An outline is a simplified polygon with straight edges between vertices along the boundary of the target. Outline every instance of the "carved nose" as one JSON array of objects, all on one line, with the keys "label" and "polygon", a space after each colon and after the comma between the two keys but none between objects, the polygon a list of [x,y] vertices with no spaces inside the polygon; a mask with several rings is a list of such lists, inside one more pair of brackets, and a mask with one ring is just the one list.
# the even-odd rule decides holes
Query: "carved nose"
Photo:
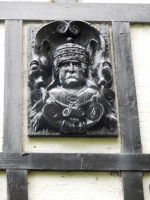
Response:
[{"label": "carved nose", "polygon": [[70,63],[69,67],[69,71],[70,73],[74,73],[75,72],[74,67],[72,63]]}]

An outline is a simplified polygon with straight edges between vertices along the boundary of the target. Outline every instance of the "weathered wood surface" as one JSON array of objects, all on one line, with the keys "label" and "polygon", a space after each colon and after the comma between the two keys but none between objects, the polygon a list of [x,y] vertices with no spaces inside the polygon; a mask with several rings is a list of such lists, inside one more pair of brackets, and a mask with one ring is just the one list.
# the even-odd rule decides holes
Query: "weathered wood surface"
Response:
[{"label": "weathered wood surface", "polygon": [[[32,127],[31,124],[30,110],[32,109],[30,101],[30,98],[28,101],[28,136],[31,137],[73,137],[77,138],[78,137],[88,138],[89,137],[93,138],[94,137],[98,138],[99,137],[118,137],[118,128],[114,129],[116,130],[111,131],[107,128],[103,126],[104,127],[100,127],[98,126],[93,128],[87,131],[87,133],[69,134],[60,134],[59,128],[58,130],[56,130],[50,131],[47,129],[42,129],[36,132],[35,131]],[[43,26],[41,25],[33,24],[28,27],[28,69],[30,68],[30,64],[33,58],[31,53],[32,51],[32,42],[34,39],[38,30]],[[102,33],[107,41],[109,55],[111,54],[110,35],[109,27],[108,23],[107,25],[102,24],[99,22],[94,23],[94,22],[90,24],[96,28],[99,28],[100,33]],[[30,88],[28,86],[28,94],[30,94],[32,92]],[[31,95],[28,95],[28,99],[29,97]],[[111,56],[109,56],[110,58],[111,61]],[[29,80],[29,77],[28,78]]]},{"label": "weathered wood surface", "polygon": [[[113,32],[114,46],[115,60],[116,70],[117,82],[118,98],[120,122],[120,126],[122,141],[122,153],[141,153],[141,143],[139,123],[137,104],[134,75],[133,68],[132,55],[131,46],[130,31],[130,27],[129,23],[117,22],[113,22]],[[127,200],[137,199],[138,200],[144,200],[142,180],[142,173],[123,172],[124,194],[124,199]]]},{"label": "weathered wood surface", "polygon": [[4,90],[4,125],[3,150],[6,152],[22,152],[22,97],[22,21],[20,20],[6,20],[5,23],[5,69]]},{"label": "weathered wood surface", "polygon": [[139,122],[137,106],[137,101],[136,97],[135,84],[133,68],[132,57],[131,47],[130,36],[130,28],[129,23],[114,22],[113,25],[114,50],[115,56],[116,73],[117,79],[118,102],[119,106],[120,124],[121,133],[122,137],[122,151],[125,153],[140,153],[141,151],[141,142],[140,135]]},{"label": "weathered wood surface", "polygon": [[[28,136],[31,137],[41,137],[39,136],[48,137],[75,137],[75,138],[79,137],[83,138],[82,137],[86,138],[87,137],[97,137],[95,138],[102,137],[118,137],[118,130],[117,126],[116,129],[112,131],[107,128],[103,126],[103,127],[98,126],[93,128],[94,129],[87,130],[87,133],[73,134],[63,134],[58,130],[49,131],[48,129],[38,130],[40,131],[35,132],[31,125],[31,120],[30,113],[29,111],[28,114]],[[33,58],[31,53],[32,51],[32,42],[34,39],[38,30],[43,26],[41,25],[33,24],[28,27],[28,69],[30,68],[30,64]],[[102,33],[107,41],[109,55],[110,61],[111,59],[111,52],[110,37],[109,26],[108,24],[94,23],[94,22],[90,24],[96,28],[99,27],[100,34],[101,33]],[[32,108],[31,103],[29,103],[31,101],[29,98],[31,98],[29,94],[32,92],[30,88],[28,86],[28,109],[30,111]],[[29,77],[28,78],[29,80]]]},{"label": "weathered wood surface", "polygon": [[[4,126],[3,147],[3,151],[5,152],[18,153],[22,152],[22,20],[6,20],[5,23],[5,67],[4,102]],[[27,170],[13,170],[11,163],[9,168],[10,169],[6,168],[7,178],[7,190],[8,200],[12,200],[19,199],[26,200],[28,199],[27,186]]]},{"label": "weathered wood surface", "polygon": [[26,153],[22,154],[16,153],[0,153],[0,170],[10,169],[14,169],[41,170],[49,170],[60,171],[62,170],[67,171],[65,170],[74,171],[150,171],[150,154],[64,154],[50,153],[52,154],[46,153]]},{"label": "weathered wood surface", "polygon": [[25,170],[8,170],[7,173],[7,188],[9,189],[8,194],[8,195],[7,199],[10,200],[26,200],[28,199],[27,194],[27,171]]},{"label": "weathered wood surface", "polygon": [[67,6],[65,3],[61,3],[53,2],[55,3],[45,2],[0,2],[0,19],[11,19],[34,20],[73,20],[77,19],[93,21],[110,21],[139,22],[143,23],[145,22],[149,23],[150,21],[150,4],[117,4],[93,3],[95,4],[89,3],[67,3]]},{"label": "weathered wood surface", "polygon": [[122,174],[123,179],[124,195],[124,199],[127,200],[144,200],[143,189],[142,177],[142,173],[138,172],[125,172],[123,173]]}]

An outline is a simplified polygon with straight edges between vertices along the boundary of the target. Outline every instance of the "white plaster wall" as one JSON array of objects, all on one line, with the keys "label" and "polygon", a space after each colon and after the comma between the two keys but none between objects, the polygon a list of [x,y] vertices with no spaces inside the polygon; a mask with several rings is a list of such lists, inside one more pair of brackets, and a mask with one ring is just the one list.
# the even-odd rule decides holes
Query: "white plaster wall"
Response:
[{"label": "white plaster wall", "polygon": [[[29,200],[38,200],[36,199],[45,200],[97,200],[101,199],[106,200],[123,200],[123,195],[122,190],[121,179],[117,174],[101,173],[95,172],[91,173],[67,172],[34,172],[30,173],[28,178],[29,184],[28,189],[29,187]],[[41,183],[42,184],[37,184],[37,183]]]},{"label": "white plaster wall", "polygon": [[[138,108],[139,116],[140,130],[141,134],[142,150],[143,153],[150,153],[150,144],[149,146],[150,138],[150,86],[150,58],[149,54],[150,50],[150,25],[145,24],[145,25],[138,24],[135,25],[131,25],[131,41],[132,51],[133,61],[135,80]],[[143,180],[144,196],[144,200],[149,200],[150,198],[150,173],[143,173]]]},{"label": "white plaster wall", "polygon": [[144,200],[149,200],[150,198],[150,173],[143,173],[143,181],[144,195]]},{"label": "white plaster wall", "polygon": [[131,25],[131,40],[132,48],[133,60],[135,79],[136,88],[139,118],[141,135],[142,145],[142,149],[143,153],[150,153],[150,147],[149,143],[150,139],[150,92],[150,58],[149,54],[150,50],[150,36],[149,38],[150,32],[150,25]]},{"label": "white plaster wall", "polygon": [[4,172],[0,172],[0,199],[3,200],[7,200],[7,194],[6,187],[7,189],[6,177],[6,173]]}]

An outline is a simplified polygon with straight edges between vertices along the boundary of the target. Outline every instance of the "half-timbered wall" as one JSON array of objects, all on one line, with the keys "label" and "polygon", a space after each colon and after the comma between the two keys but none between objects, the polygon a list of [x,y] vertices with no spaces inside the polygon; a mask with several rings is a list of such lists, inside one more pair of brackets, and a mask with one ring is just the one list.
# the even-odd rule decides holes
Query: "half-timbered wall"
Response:
[{"label": "half-timbered wall", "polygon": [[[124,200],[123,187],[123,181],[122,176],[126,175],[119,172],[121,171],[115,172],[62,172],[32,171],[28,173],[28,199],[31,200],[77,200],[75,199],[84,200],[91,200],[89,199],[97,200],[103,198],[103,200]],[[22,147],[23,152],[50,153],[115,153],[121,153],[122,151],[121,137],[108,139],[100,138],[43,138],[29,138],[27,135],[27,27],[31,22],[23,22],[23,39],[22,37],[23,45],[23,66],[22,70],[23,84],[22,83],[23,91],[22,98],[23,103],[22,114],[22,127],[21,127],[23,136]],[[146,24],[131,24],[130,28],[131,44],[135,81],[139,118],[142,149],[142,153],[150,154],[150,97],[150,26],[147,22]],[[0,21],[0,92],[0,152],[4,151],[9,153],[9,149],[4,149],[6,145],[3,145],[3,129],[4,97],[4,74],[5,52],[5,30],[5,26],[4,21]],[[150,0],[129,0],[125,1],[121,0],[120,1],[110,0],[105,1],[99,0],[78,0],[78,3],[85,3],[83,2],[96,3],[150,3]],[[6,174],[3,170],[0,174],[0,200],[7,200],[7,188]],[[150,173],[143,173],[144,200],[150,200],[150,195],[149,185],[150,183]],[[67,1],[63,0],[58,0],[59,2],[63,2],[67,5]],[[11,169],[6,173],[11,175]],[[49,2],[45,0],[41,0],[39,1]],[[110,30],[112,34],[112,29],[110,29]],[[115,78],[115,72],[114,74],[114,80]],[[11,200],[17,200],[15,199],[10,199]],[[143,200],[139,198],[138,200]]]}]

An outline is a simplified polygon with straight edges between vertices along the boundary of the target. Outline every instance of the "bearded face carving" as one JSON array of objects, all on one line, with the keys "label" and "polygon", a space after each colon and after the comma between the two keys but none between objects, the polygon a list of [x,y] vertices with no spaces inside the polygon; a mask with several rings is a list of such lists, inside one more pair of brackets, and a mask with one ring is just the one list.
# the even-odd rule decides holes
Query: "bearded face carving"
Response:
[{"label": "bearded face carving", "polygon": [[47,135],[55,136],[59,135],[76,136],[105,136],[103,129],[108,130],[106,136],[110,135],[115,130],[117,122],[114,109],[114,105],[115,95],[112,88],[112,68],[109,57],[107,42],[102,33],[87,23],[82,21],[61,22],[56,21],[48,24],[39,29],[34,38],[32,49],[32,60],[30,65],[29,74],[29,124],[31,132],[29,135]]}]

